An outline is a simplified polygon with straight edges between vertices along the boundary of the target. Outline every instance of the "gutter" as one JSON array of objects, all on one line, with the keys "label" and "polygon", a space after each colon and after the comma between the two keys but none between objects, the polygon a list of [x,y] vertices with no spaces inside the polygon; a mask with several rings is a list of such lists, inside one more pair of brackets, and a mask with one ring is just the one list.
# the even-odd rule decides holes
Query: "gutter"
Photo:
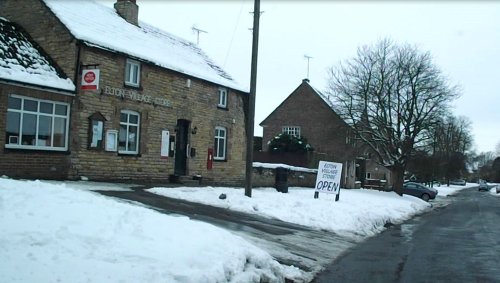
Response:
[{"label": "gutter", "polygon": [[55,88],[27,83],[3,79],[0,79],[0,83],[3,83],[33,89],[37,90],[48,91],[55,93],[64,95],[74,97],[76,93],[76,87],[74,91],[66,90]]}]

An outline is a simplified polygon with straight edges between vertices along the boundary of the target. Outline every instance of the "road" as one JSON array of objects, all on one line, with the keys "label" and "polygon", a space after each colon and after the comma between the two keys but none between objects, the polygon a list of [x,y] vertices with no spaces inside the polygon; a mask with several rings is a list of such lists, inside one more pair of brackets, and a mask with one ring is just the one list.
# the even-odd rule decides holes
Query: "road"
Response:
[{"label": "road", "polygon": [[445,205],[438,203],[435,209],[428,213],[415,218],[400,225],[393,226],[380,234],[353,247],[339,257],[314,279],[314,283],[329,282],[500,282],[500,198],[494,196],[487,192],[479,192],[475,189],[467,189],[452,197],[453,201]]},{"label": "road", "polygon": [[292,265],[301,269],[304,273],[304,279],[309,281],[325,266],[331,263],[332,259],[341,254],[358,242],[358,240],[342,237],[331,232],[318,230],[303,226],[281,221],[277,219],[271,219],[249,214],[187,201],[165,197],[150,193],[139,187],[129,191],[97,191],[101,194],[127,201],[134,201],[163,213],[183,215],[195,220],[204,221],[229,230],[268,252],[279,262],[286,265]]}]

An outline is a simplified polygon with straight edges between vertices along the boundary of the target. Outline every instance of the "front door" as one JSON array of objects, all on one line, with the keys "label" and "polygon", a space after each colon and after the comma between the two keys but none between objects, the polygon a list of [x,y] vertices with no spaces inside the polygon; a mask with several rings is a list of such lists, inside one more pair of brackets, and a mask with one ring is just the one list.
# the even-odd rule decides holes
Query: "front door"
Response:
[{"label": "front door", "polygon": [[182,119],[177,121],[176,143],[175,148],[176,152],[175,153],[175,163],[174,174],[180,176],[187,175],[187,159],[188,137],[188,132],[190,124],[190,121]]}]

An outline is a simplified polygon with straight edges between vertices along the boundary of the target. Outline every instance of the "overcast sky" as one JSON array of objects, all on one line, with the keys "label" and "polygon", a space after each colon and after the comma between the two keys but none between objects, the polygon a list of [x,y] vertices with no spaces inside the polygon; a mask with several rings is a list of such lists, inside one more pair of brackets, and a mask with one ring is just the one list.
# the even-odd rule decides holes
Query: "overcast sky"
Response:
[{"label": "overcast sky", "polygon": [[[319,90],[324,90],[327,84],[327,69],[354,56],[358,47],[388,37],[399,43],[415,44],[422,51],[431,51],[434,61],[449,78],[451,82],[462,87],[463,96],[454,103],[453,113],[458,116],[467,116],[472,122],[475,147],[478,152],[494,151],[496,144],[500,142],[500,89],[497,84],[500,80],[500,2],[494,1],[297,1],[261,1],[259,52],[255,126],[255,135],[262,135],[262,129],[259,125],[307,76],[307,60],[304,55],[312,57],[309,61],[309,82]],[[253,0],[213,1],[166,1],[136,0],[139,7],[139,19],[193,42],[197,42],[197,34],[191,30],[193,26],[208,32],[199,34],[199,46],[243,86],[249,86],[252,36],[252,22]],[[114,1],[106,0],[106,5],[111,6]]]}]

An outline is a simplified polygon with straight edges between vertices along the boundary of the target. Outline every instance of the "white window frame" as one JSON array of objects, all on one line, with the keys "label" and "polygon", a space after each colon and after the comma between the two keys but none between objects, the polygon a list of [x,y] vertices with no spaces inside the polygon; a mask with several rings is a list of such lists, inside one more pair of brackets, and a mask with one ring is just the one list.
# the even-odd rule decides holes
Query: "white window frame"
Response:
[{"label": "white window frame", "polygon": [[[125,150],[120,150],[120,146],[119,144],[117,145],[119,154],[124,154],[137,155],[139,152],[140,130],[140,113],[139,113],[135,111],[127,110],[123,110],[121,111],[120,112],[120,128],[118,132],[119,137],[121,136],[122,126],[126,126],[126,136],[127,138],[130,134],[130,126],[136,126],[137,128],[137,133],[135,138],[136,148],[135,150],[129,150],[128,147],[128,142],[125,143]],[[130,120],[130,116],[133,115],[137,116],[137,123],[133,123],[129,122]],[[122,123],[121,119],[121,115],[126,113],[127,117],[127,121]],[[120,142],[120,138],[118,138],[118,142]]]},{"label": "white window frame", "polygon": [[[21,99],[21,109],[11,109],[7,108],[7,112],[20,113],[19,130],[19,135],[16,139],[12,136],[6,141],[5,148],[20,149],[42,150],[51,151],[68,151],[69,135],[70,111],[71,111],[70,104],[62,102],[35,98],[11,94],[9,97]],[[50,135],[51,134],[50,140],[52,144],[54,140],[54,132],[55,118],[64,119],[65,123],[64,146],[56,147],[52,145],[38,145],[39,139],[39,127],[40,117],[51,117]],[[21,145],[23,133],[23,122],[24,114],[36,115],[35,145]],[[24,104],[26,100],[37,101],[37,111],[24,110]],[[52,113],[46,113],[40,112],[40,103],[48,103],[53,104]],[[66,115],[55,114],[55,106],[57,105],[66,106]],[[10,141],[16,141],[18,144],[10,143]]]},{"label": "white window frame", "polygon": [[218,105],[216,106],[223,108],[227,108],[228,96],[228,92],[227,88],[220,87],[218,90]]},{"label": "white window frame", "polygon": [[[227,152],[227,137],[228,135],[227,128],[218,126],[216,128],[215,126],[214,145],[214,160],[226,160]],[[223,147],[222,152],[218,145],[220,144],[220,140],[222,140]],[[221,130],[224,134],[225,135],[221,135]]]},{"label": "white window frame", "polygon": [[[141,70],[141,66],[139,62],[134,60],[128,59],[126,60],[125,71],[125,76],[124,81],[126,85],[131,86],[138,87],[140,86]],[[136,79],[134,82],[134,75],[136,75]]]},{"label": "white window frame", "polygon": [[282,129],[282,133],[299,138],[301,137],[301,128],[298,126],[283,126]]}]

